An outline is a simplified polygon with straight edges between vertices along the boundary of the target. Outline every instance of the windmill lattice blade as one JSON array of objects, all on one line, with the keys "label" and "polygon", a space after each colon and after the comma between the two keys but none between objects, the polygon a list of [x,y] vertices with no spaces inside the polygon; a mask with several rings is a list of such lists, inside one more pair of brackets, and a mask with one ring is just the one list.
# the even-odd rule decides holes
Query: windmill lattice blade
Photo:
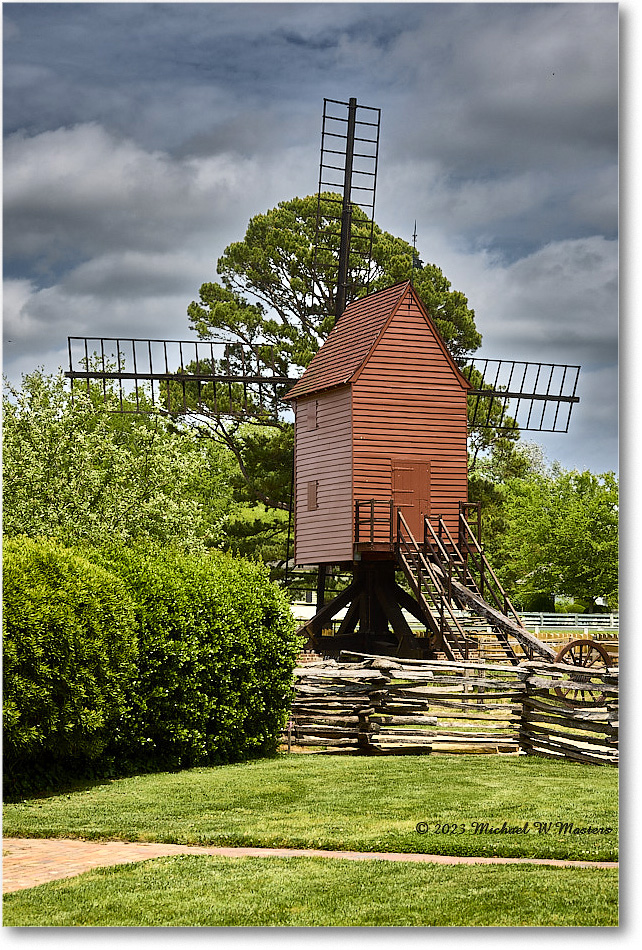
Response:
[{"label": "windmill lattice blade", "polygon": [[261,344],[250,346],[222,341],[201,341],[68,337],[69,370],[65,374],[71,381],[72,393],[78,389],[99,394],[113,410],[123,412],[144,412],[159,409],[170,414],[191,413],[277,421],[287,409],[281,397],[295,382],[271,346]]},{"label": "windmill lattice blade", "polygon": [[463,374],[474,386],[469,398],[469,421],[472,426],[486,426],[505,432],[516,431],[567,432],[573,406],[580,401],[576,394],[580,369],[578,365],[540,363],[505,360],[489,360],[477,358],[470,361],[464,369]]},{"label": "windmill lattice blade", "polygon": [[[363,290],[368,291],[370,284],[380,123],[380,109],[358,104],[355,98],[347,102],[325,98],[323,113],[315,243],[313,269],[317,284],[329,279],[337,282],[336,316],[340,316],[346,304]],[[363,214],[354,213],[358,207]]]}]

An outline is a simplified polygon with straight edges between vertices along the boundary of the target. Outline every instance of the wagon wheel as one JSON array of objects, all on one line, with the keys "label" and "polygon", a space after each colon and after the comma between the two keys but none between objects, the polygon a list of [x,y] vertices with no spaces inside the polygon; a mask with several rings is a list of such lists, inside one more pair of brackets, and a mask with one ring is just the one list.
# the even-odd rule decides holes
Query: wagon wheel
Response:
[{"label": "wagon wheel", "polygon": [[[608,669],[611,665],[611,659],[605,648],[599,643],[590,639],[577,639],[568,643],[559,650],[555,658],[554,663],[564,663],[577,667],[587,669],[595,667],[604,667]],[[584,701],[601,702],[604,698],[604,694],[596,686],[579,689],[572,687],[557,686],[554,692],[559,696],[570,701],[580,700]],[[590,683],[590,674],[586,675],[574,670],[572,678],[576,681]]]}]

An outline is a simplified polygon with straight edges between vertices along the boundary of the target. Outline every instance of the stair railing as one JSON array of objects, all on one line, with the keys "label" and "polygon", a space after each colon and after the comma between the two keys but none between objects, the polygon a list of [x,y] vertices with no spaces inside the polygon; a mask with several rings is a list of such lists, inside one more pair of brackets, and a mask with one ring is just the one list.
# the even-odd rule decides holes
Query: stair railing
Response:
[{"label": "stair railing", "polygon": [[450,655],[448,659],[455,659],[454,648],[463,659],[468,659],[468,639],[451,606],[448,590],[444,588],[444,582],[432,568],[410,530],[401,511],[397,509],[397,553],[407,577],[425,611],[432,616],[431,604],[439,619],[438,631],[442,639],[445,652]]},{"label": "stair railing", "polygon": [[[365,542],[373,544],[384,540],[384,532],[386,541],[392,546],[393,542],[393,527],[394,521],[392,500],[372,499],[360,499],[355,502],[355,543]],[[385,526],[385,532],[379,531],[379,526]]]},{"label": "stair railing", "polygon": [[[460,546],[455,543],[443,519],[439,519],[436,532],[427,517],[424,526],[424,550],[445,575],[447,563],[449,592],[452,592],[452,580],[453,572],[461,584],[484,599],[484,587],[489,594],[495,606],[506,616],[511,610],[519,626],[523,626],[495,575],[481,548],[478,544],[475,554],[481,561],[481,569],[479,573],[479,582],[470,568],[472,556],[467,545],[463,545],[464,553],[460,550]],[[512,663],[518,656],[508,639],[505,631],[494,627],[497,638]],[[501,591],[501,598],[493,588],[488,586],[488,574],[495,580],[497,588]],[[521,643],[519,648],[531,656]],[[460,538],[464,532],[460,527]],[[476,543],[474,534],[471,539]],[[491,627],[495,626],[487,620]]]},{"label": "stair railing", "polygon": [[[424,516],[424,535],[423,552],[433,560],[448,579],[449,598],[452,590],[451,584],[453,573],[460,582],[465,585],[469,583],[470,579],[464,560],[458,548],[454,543],[443,520],[440,517],[438,528],[440,533],[436,533],[428,517]],[[450,549],[446,548],[441,536],[443,532],[450,543]]]},{"label": "stair railing", "polygon": [[506,616],[510,617],[521,627],[525,626],[508,597],[463,514],[460,514],[460,535],[467,568],[474,580],[471,570],[471,563],[478,576],[477,584],[481,595],[486,598],[488,593],[497,608]]}]

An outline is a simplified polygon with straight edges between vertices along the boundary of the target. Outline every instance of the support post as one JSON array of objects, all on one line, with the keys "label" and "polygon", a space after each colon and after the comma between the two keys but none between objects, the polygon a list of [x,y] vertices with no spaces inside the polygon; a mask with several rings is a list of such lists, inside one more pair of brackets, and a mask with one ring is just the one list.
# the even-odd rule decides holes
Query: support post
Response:
[{"label": "support post", "polygon": [[325,587],[327,566],[324,564],[319,564],[317,575],[317,585],[316,602],[317,612],[321,610],[325,605]]},{"label": "support post", "polygon": [[[318,608],[316,616],[300,628],[299,633],[309,636],[308,648],[324,653],[345,649],[391,655],[425,658],[434,652],[433,638],[416,637],[402,612],[404,607],[424,623],[428,622],[419,604],[395,582],[396,563],[390,559],[360,561],[355,563],[353,580],[349,587],[326,605]],[[343,607],[347,607],[346,614],[333,636],[323,637],[322,631]]]}]

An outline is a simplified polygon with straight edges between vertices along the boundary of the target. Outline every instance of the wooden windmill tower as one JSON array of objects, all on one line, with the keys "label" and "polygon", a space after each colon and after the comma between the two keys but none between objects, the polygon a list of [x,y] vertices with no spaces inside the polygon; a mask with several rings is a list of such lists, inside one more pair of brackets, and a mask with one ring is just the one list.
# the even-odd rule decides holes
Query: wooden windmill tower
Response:
[{"label": "wooden windmill tower", "polygon": [[[555,653],[526,632],[485,558],[470,519],[467,488],[467,421],[470,399],[509,399],[507,390],[476,390],[456,363],[409,280],[351,302],[287,398],[295,404],[295,561],[300,564],[340,565],[353,571],[352,584],[327,605],[320,605],[316,615],[306,626],[310,647],[327,653],[343,649],[429,658],[437,651],[451,658],[467,655],[467,637],[453,607],[473,608],[494,629],[509,659],[534,651],[553,659]],[[573,405],[577,397],[556,392],[554,396],[524,391],[511,397],[527,402],[530,415],[535,402]],[[425,627],[421,637],[409,625],[407,613]],[[408,586],[397,583],[397,573],[402,574]],[[339,625],[331,622],[341,612]]]},{"label": "wooden windmill tower", "polygon": [[[423,538],[424,519],[438,512],[452,534],[457,534],[460,505],[467,501],[467,395],[472,388],[455,363],[409,280],[352,302],[287,398],[295,403],[295,561],[300,564],[340,565],[354,567],[356,587],[338,637],[345,645],[372,651],[394,646],[389,626],[407,649],[414,638],[400,608],[410,604],[395,581],[396,512],[400,513],[413,536]],[[322,612],[321,623],[327,625],[335,605],[340,610],[346,598],[344,594]],[[316,635],[318,623],[312,623],[311,630]],[[362,635],[353,635],[358,626]]]},{"label": "wooden windmill tower", "polygon": [[[473,608],[493,628],[510,660],[538,651],[551,659],[555,653],[526,632],[485,558],[471,524],[468,500],[467,431],[469,411],[476,423],[510,431],[516,428],[555,431],[568,427],[580,367],[493,361],[468,361],[464,371],[457,365],[410,280],[357,298],[344,307],[351,257],[351,203],[354,199],[355,154],[360,160],[358,190],[365,195],[365,208],[373,217],[380,116],[360,115],[356,100],[332,105],[346,107],[345,128],[334,136],[343,142],[342,162],[328,158],[326,139],[328,104],[325,100],[319,183],[319,206],[325,186],[342,187],[342,202],[335,327],[286,398],[295,405],[295,563],[319,565],[317,615],[304,627],[310,647],[325,653],[344,649],[412,656],[467,655],[468,641],[457,615],[457,607]],[[323,576],[332,564],[352,571],[352,583],[328,604],[323,604]],[[328,165],[337,171],[343,182],[328,181]],[[355,142],[377,142],[369,152]],[[369,260],[361,260],[362,271],[369,276]]]},{"label": "wooden windmill tower", "polygon": [[[352,571],[352,583],[326,606],[322,586],[316,615],[304,628],[312,648],[331,654],[343,648],[405,656],[468,656],[468,639],[457,612],[464,607],[484,617],[513,663],[534,652],[553,660],[556,652],[525,630],[485,558],[471,520],[467,492],[467,418],[498,430],[567,431],[580,367],[470,359],[463,369],[455,361],[410,280],[369,294],[378,154],[380,112],[351,101],[324,100],[315,265],[336,283],[335,326],[299,380],[291,378],[289,367],[269,347],[189,341],[69,339],[71,381],[113,380],[133,386],[137,410],[140,384],[147,384],[156,403],[168,412],[185,410],[267,419],[290,406],[295,408],[295,559],[298,564],[318,566],[321,579],[331,564]],[[107,365],[105,352],[116,349],[117,366]],[[82,371],[74,368],[74,354],[84,363]],[[359,204],[362,212],[355,227],[354,206]],[[328,202],[335,202],[337,213],[327,213]],[[92,367],[89,353],[101,352]]]}]

